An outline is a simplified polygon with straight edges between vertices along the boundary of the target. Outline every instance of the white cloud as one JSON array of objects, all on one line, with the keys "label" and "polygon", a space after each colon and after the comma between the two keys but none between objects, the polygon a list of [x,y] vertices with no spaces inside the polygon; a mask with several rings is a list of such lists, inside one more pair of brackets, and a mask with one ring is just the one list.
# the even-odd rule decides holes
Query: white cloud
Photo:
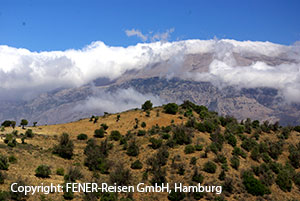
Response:
[{"label": "white cloud", "polygon": [[139,37],[142,41],[147,41],[148,37],[149,36],[147,36],[143,34],[142,34],[140,30],[132,29],[130,30],[125,30],[126,35],[130,37],[131,36],[135,36]]},{"label": "white cloud", "polygon": [[172,33],[176,30],[173,28],[169,29],[168,29],[164,32],[159,32],[153,33],[155,32],[149,32],[148,34],[144,34],[139,30],[137,29],[125,30],[125,32],[128,37],[135,36],[136,36],[142,40],[143,42],[150,41],[152,42],[159,41],[165,42],[169,40],[171,36],[171,32]]},{"label": "white cloud", "polygon": [[[188,78],[203,81],[210,81],[219,86],[223,86],[232,85],[244,87],[255,87],[264,86],[277,88],[287,100],[299,102],[300,98],[300,56],[300,50],[299,45],[287,46],[274,44],[269,42],[256,42],[248,41],[242,42],[231,40],[185,40],[187,41],[167,42],[157,42],[138,44],[134,46],[125,47],[114,47],[108,46],[99,41],[91,44],[82,49],[76,50],[41,52],[32,52],[26,49],[9,47],[4,45],[0,46],[0,99],[31,98],[41,93],[58,88],[78,87],[88,83],[95,79],[100,77],[112,80],[122,76],[126,71],[135,70],[139,70],[156,63],[163,62],[168,62],[167,71],[169,76],[181,74],[181,69],[186,54],[194,54],[211,53],[214,55],[213,62],[208,66],[209,71],[200,73],[194,72],[189,74],[187,71]],[[246,57],[254,55],[258,57],[258,61],[244,66],[238,65],[233,54],[237,53]],[[277,65],[272,65],[259,61],[259,55],[263,58],[267,56],[276,60],[282,57],[293,59],[292,63],[287,62]],[[166,34],[157,38],[161,39],[166,38],[169,34]]]},{"label": "white cloud", "polygon": [[114,113],[124,111],[130,109],[137,108],[141,108],[141,105],[147,100],[151,100],[154,106],[163,105],[165,101],[156,96],[154,96],[151,94],[142,94],[131,88],[126,89],[118,89],[117,91],[113,92],[98,91],[92,96],[88,98],[84,103],[78,105],[73,109],[76,111],[96,111]]},{"label": "white cloud", "polygon": [[156,33],[151,37],[151,41],[161,41],[165,42],[169,40],[171,33],[173,33],[175,29],[174,28],[170,28],[172,29],[169,29],[162,33]]}]

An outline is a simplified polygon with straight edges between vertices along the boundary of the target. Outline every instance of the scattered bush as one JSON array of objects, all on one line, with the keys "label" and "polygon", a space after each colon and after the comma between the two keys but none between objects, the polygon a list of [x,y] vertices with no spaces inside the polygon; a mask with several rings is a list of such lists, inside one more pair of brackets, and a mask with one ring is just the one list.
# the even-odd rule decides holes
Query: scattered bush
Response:
[{"label": "scattered bush", "polygon": [[12,156],[9,156],[8,161],[11,163],[17,163],[17,159],[14,155],[10,155]]},{"label": "scattered bush", "polygon": [[146,135],[146,131],[144,130],[138,130],[137,136],[138,134],[138,136],[142,136]]},{"label": "scattered bush", "polygon": [[27,131],[26,129],[25,136],[29,138],[33,138],[34,137],[34,133],[33,133],[32,129],[28,129]]},{"label": "scattered bush", "polygon": [[73,151],[74,145],[72,141],[72,140],[69,139],[69,135],[67,133],[63,133],[60,138],[60,141],[58,145],[54,146],[53,152],[54,154],[58,154],[61,157],[67,159],[71,159],[73,155]]},{"label": "scattered bush", "polygon": [[213,162],[209,161],[205,163],[204,166],[203,170],[208,173],[215,173],[217,168],[216,164]]},{"label": "scattered bush", "polygon": [[141,125],[142,128],[145,128],[146,127],[146,123],[144,122],[142,122]]},{"label": "scattered bush", "polygon": [[25,128],[25,126],[28,125],[28,121],[26,119],[22,119],[20,125],[21,125],[24,130]]},{"label": "scattered bush", "polygon": [[94,132],[94,137],[99,138],[103,138],[105,133],[105,130],[102,126],[100,129],[96,129]]},{"label": "scattered bush", "polygon": [[239,158],[237,156],[233,156],[230,161],[231,161],[231,165],[234,169],[238,170],[240,163]]},{"label": "scattered bush", "polygon": [[198,151],[202,151],[203,149],[203,145],[198,144],[196,145],[195,146],[195,150]]},{"label": "scattered bush", "polygon": [[100,126],[105,130],[109,129],[108,128],[108,125],[104,123],[103,122]]},{"label": "scattered bush", "polygon": [[129,169],[125,169],[123,164],[117,164],[116,167],[113,172],[111,172],[109,176],[110,176],[110,182],[112,183],[116,183],[116,185],[123,186],[127,186],[131,184],[131,181],[132,177],[131,173]]},{"label": "scattered bush", "polygon": [[234,147],[234,149],[232,153],[233,155],[240,156],[244,158],[248,157],[247,156],[247,154],[239,148],[238,147]]},{"label": "scattered bush", "polygon": [[132,156],[137,156],[139,153],[139,148],[136,144],[135,140],[133,140],[129,145],[127,151],[127,155]]},{"label": "scattered bush", "polygon": [[143,168],[143,164],[138,160],[137,160],[131,164],[131,168],[134,169],[142,169]]},{"label": "scattered bush", "polygon": [[266,186],[261,183],[261,181],[256,179],[251,173],[252,172],[245,171],[242,176],[243,182],[244,185],[248,193],[249,193],[255,196],[264,196],[262,195],[266,194],[270,193],[270,191]]},{"label": "scattered bush", "polygon": [[250,138],[246,138],[245,141],[244,139],[241,145],[241,147],[245,149],[245,150],[249,152],[250,151],[257,145],[257,142],[254,140]]},{"label": "scattered bush", "polygon": [[200,173],[199,173],[197,168],[195,168],[194,173],[192,177],[192,181],[199,183],[202,183],[204,179],[204,176]]},{"label": "scattered bush", "polygon": [[66,175],[65,173],[64,180],[67,182],[76,182],[76,180],[78,180],[82,178],[83,178],[83,176],[79,168],[77,167],[75,167],[75,168],[71,166],[68,171]]},{"label": "scattered bush", "polygon": [[290,192],[292,188],[292,181],[290,176],[287,170],[281,170],[277,176],[276,181],[275,179],[277,186],[278,184],[279,188],[285,192]]},{"label": "scattered bush", "polygon": [[191,137],[192,135],[190,129],[187,128],[183,126],[176,126],[173,130],[173,134],[172,139],[175,144],[183,145],[184,144],[190,144],[191,142]]},{"label": "scattered bush", "polygon": [[171,114],[175,115],[178,111],[178,105],[175,103],[169,103],[166,105],[164,105],[163,109],[164,107],[164,112],[168,114]]},{"label": "scattered bush", "polygon": [[161,139],[151,138],[149,140],[151,144],[152,145],[148,145],[154,149],[156,149],[160,148],[162,144],[162,140]]},{"label": "scattered bush", "polygon": [[[29,197],[28,193],[26,196],[25,193],[26,192],[19,191],[15,192],[11,191],[9,192],[9,196],[11,200],[15,200],[20,201],[27,200],[28,196]],[[27,186],[29,185],[25,183],[22,179],[18,178],[17,180],[12,182],[10,185],[10,186],[14,183],[15,183],[17,184],[13,187],[16,189],[17,189],[22,186],[22,187]]]},{"label": "scattered bush", "polygon": [[196,157],[192,157],[190,161],[191,166],[192,165],[196,165],[197,159]]},{"label": "scattered bush", "polygon": [[57,168],[56,173],[57,175],[64,176],[64,168]]},{"label": "scattered bush", "polygon": [[185,154],[190,154],[195,152],[195,147],[192,145],[186,145],[184,150]]},{"label": "scattered bush", "polygon": [[111,131],[110,138],[111,139],[115,141],[116,141],[120,140],[121,136],[120,132],[116,130],[112,130],[114,131]]},{"label": "scattered bush", "polygon": [[78,135],[77,138],[79,140],[87,140],[88,136],[85,134],[82,133]]},{"label": "scattered bush", "polygon": [[177,191],[175,192],[174,188],[173,190],[172,188],[171,193],[168,194],[168,199],[171,201],[179,201],[184,199],[185,197],[185,193]]},{"label": "scattered bush", "polygon": [[50,167],[46,165],[40,165],[35,171],[36,175],[35,173],[35,176],[43,178],[49,178],[51,173]]},{"label": "scattered bush", "polygon": [[236,137],[232,134],[229,133],[225,134],[225,139],[227,140],[228,144],[229,144],[233,147],[237,146],[236,145],[237,141]]},{"label": "scattered bush", "polygon": [[[6,178],[5,174],[1,171],[0,172],[0,184],[4,184],[4,181]],[[0,198],[0,200],[1,200],[1,199]]]},{"label": "scattered bush", "polygon": [[9,165],[7,157],[3,155],[0,155],[0,170],[8,170]]}]

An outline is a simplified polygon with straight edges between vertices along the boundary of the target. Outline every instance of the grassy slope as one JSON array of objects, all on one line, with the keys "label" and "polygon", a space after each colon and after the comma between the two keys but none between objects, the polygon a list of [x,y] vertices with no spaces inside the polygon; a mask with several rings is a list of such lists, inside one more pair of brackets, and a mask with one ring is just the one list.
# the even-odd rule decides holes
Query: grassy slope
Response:
[{"label": "grassy slope", "polygon": [[[138,118],[140,122],[146,122],[146,130],[157,124],[161,127],[169,125],[173,119],[175,125],[185,123],[188,119],[182,115],[171,115],[162,113],[162,108],[156,108],[151,111],[150,117],[146,117],[146,113],[140,110],[133,110],[121,113],[120,121],[116,123],[117,114],[113,114],[106,117],[100,117],[96,124],[86,119],[65,124],[30,127],[36,135],[33,139],[27,139],[25,145],[19,144],[14,148],[9,148],[1,139],[0,144],[0,153],[6,155],[15,155],[18,160],[16,164],[10,164],[6,179],[4,184],[0,185],[0,190],[7,190],[11,182],[16,180],[18,177],[22,177],[28,184],[35,185],[42,183],[45,185],[50,183],[59,184],[63,184],[63,176],[59,176],[55,174],[56,169],[62,167],[66,170],[72,165],[80,165],[84,177],[81,182],[91,181],[92,173],[83,165],[85,156],[83,152],[86,145],[86,141],[80,141],[76,139],[77,135],[81,133],[87,134],[89,138],[93,138],[94,130],[100,127],[100,123],[106,123],[109,127],[107,131],[108,135],[113,130],[119,130],[122,134],[126,134],[128,130],[132,130],[135,123],[135,118]],[[191,179],[193,172],[194,166],[190,164],[190,159],[195,156],[198,160],[196,166],[202,169],[204,163],[209,160],[213,160],[215,156],[213,152],[208,153],[208,158],[203,158],[199,156],[205,152],[201,151],[190,154],[184,154],[184,146],[177,146],[168,150],[170,154],[167,166],[167,181],[171,183],[176,182],[181,182],[187,184]],[[108,157],[112,164],[116,164],[120,162],[124,163],[124,166],[130,169],[130,164],[138,158],[144,165],[143,170],[131,170],[133,178],[133,185],[142,181],[142,175],[147,167],[146,162],[147,158],[158,151],[148,146],[150,137],[158,137],[158,135],[151,136],[147,135],[142,137],[136,137],[138,145],[140,146],[140,154],[136,157],[129,157],[119,144],[119,142],[111,141],[114,145]],[[247,194],[241,181],[240,170],[249,169],[253,165],[259,165],[259,163],[252,160],[249,152],[246,159],[240,158],[240,166],[238,171],[230,167],[230,160],[233,148],[225,142],[222,152],[227,158],[229,169],[227,176],[233,178],[235,188],[233,194],[225,198],[228,200],[256,200],[257,197]],[[51,153],[51,149],[58,141],[58,136],[64,132],[68,133],[74,142],[75,148],[74,152],[75,154],[72,160],[65,160]],[[286,200],[294,198],[300,199],[300,190],[293,184],[292,192],[284,192],[274,183],[271,187],[272,195],[265,196],[264,199],[268,198],[272,200]],[[288,159],[288,144],[294,144],[300,141],[299,133],[292,132],[284,147],[284,151],[279,157],[278,162],[284,164]],[[39,164],[45,164],[50,166],[52,171],[51,177],[47,179],[40,179],[35,176],[35,170]],[[133,195],[136,200],[167,200],[167,194],[153,193],[143,194],[137,193]],[[221,169],[219,163],[215,174],[211,174],[201,171],[205,178],[203,183],[214,185],[219,185],[223,183],[217,179]],[[175,155],[180,155],[179,163],[185,164],[186,173],[182,176],[177,174],[177,171],[171,168],[171,160]],[[210,137],[208,133],[202,133],[195,131],[192,145],[198,141],[206,147],[211,143]],[[259,141],[266,139],[273,141],[277,141],[277,137],[274,133],[268,134],[263,132]],[[57,194],[50,194],[45,197],[55,200],[63,200],[62,196]],[[13,132],[11,128],[6,128],[6,130],[0,133],[3,139],[4,134]],[[100,179],[104,181],[108,180],[108,175],[100,175]],[[29,200],[39,200],[39,195],[29,197]],[[75,194],[75,200],[81,200],[80,194]],[[208,194],[204,199],[208,199],[215,194]],[[19,134],[25,131],[18,127]],[[241,142],[237,137],[238,141],[237,146],[240,146]],[[95,139],[99,142],[106,138],[101,139]],[[157,116],[157,110],[159,110],[159,116]],[[299,168],[296,172],[300,172]]]}]

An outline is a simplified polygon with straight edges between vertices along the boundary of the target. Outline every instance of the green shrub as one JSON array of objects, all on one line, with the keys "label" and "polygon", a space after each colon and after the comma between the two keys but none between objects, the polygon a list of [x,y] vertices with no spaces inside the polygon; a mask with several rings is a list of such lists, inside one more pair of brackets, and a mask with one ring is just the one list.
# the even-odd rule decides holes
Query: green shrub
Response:
[{"label": "green shrub", "polygon": [[164,107],[164,112],[168,114],[172,114],[175,115],[178,111],[178,105],[175,103],[169,103],[165,105],[164,105],[163,109]]},{"label": "green shrub", "polygon": [[296,169],[300,167],[300,144],[299,142],[298,148],[294,146],[290,146],[289,149],[289,154],[290,152],[288,159],[289,157],[290,162]]},{"label": "green shrub", "polygon": [[147,100],[142,106],[142,108],[144,111],[151,110],[153,105],[150,100]]},{"label": "green shrub", "polygon": [[57,168],[56,173],[57,175],[64,176],[64,168]]},{"label": "green shrub", "polygon": [[[0,171],[0,184],[4,184],[4,179],[5,181],[6,177],[2,171]],[[1,200],[1,199],[0,198],[0,200]]]},{"label": "green shrub", "polygon": [[232,134],[228,133],[229,134],[225,134],[225,139],[227,140],[228,144],[229,144],[233,147],[235,147],[237,142],[237,141],[236,137]]},{"label": "green shrub", "polygon": [[78,135],[77,138],[79,140],[87,140],[88,136],[85,134],[82,133]]},{"label": "green shrub", "polygon": [[9,165],[7,157],[3,155],[0,155],[0,170],[8,170]]},{"label": "green shrub", "polygon": [[205,163],[204,166],[203,170],[208,173],[215,173],[217,168],[216,164],[213,162],[209,161]]},{"label": "green shrub", "polygon": [[17,159],[14,155],[10,155],[8,159],[9,162],[12,163],[17,163]]},{"label": "green shrub", "polygon": [[108,125],[104,123],[103,122],[100,126],[105,130],[109,129],[108,128]]},{"label": "green shrub", "polygon": [[300,187],[300,172],[298,172],[293,178],[294,183],[298,186],[299,189]]},{"label": "green shrub", "polygon": [[33,138],[34,137],[34,133],[33,133],[32,129],[28,129],[27,131],[26,129],[25,136],[29,138]]},{"label": "green shrub", "polygon": [[200,173],[199,173],[197,168],[196,168],[192,177],[192,181],[199,183],[202,183],[204,179],[204,176]]},{"label": "green shrub", "polygon": [[293,130],[300,133],[300,125],[296,126],[295,126]]},{"label": "green shrub", "polygon": [[250,172],[246,171],[247,172],[244,172],[242,176],[243,182],[244,185],[248,193],[249,193],[255,196],[264,196],[262,195],[266,194],[270,193],[270,191],[266,186],[261,183],[261,181],[256,179]]},{"label": "green shrub", "polygon": [[131,168],[134,169],[142,169],[143,168],[143,164],[138,160],[137,160],[131,164]]},{"label": "green shrub", "polygon": [[173,134],[172,139],[175,144],[181,145],[186,144],[190,144],[191,142],[191,133],[189,129],[183,126],[176,126],[173,130]]},{"label": "green shrub", "polygon": [[218,179],[222,181],[225,180],[226,174],[225,170],[222,170],[219,175],[218,178]]},{"label": "green shrub", "polygon": [[82,178],[83,178],[83,176],[79,168],[80,167],[73,167],[71,166],[68,170],[67,174],[64,175],[64,180],[67,182],[76,182],[76,180],[78,180]]},{"label": "green shrub", "polygon": [[267,163],[271,162],[272,160],[268,153],[262,153],[261,156],[264,162]]},{"label": "green shrub", "polygon": [[256,146],[252,149],[250,157],[254,160],[257,161],[259,160],[260,156],[259,148],[260,147]]},{"label": "green shrub", "polygon": [[197,159],[196,157],[192,157],[190,161],[191,166],[192,165],[196,165]]},{"label": "green shrub", "polygon": [[162,139],[169,139],[171,137],[169,133],[162,133]]},{"label": "green shrub", "polygon": [[232,153],[233,155],[240,156],[244,158],[248,157],[247,156],[247,154],[238,147],[234,147],[234,149]]},{"label": "green shrub", "polygon": [[177,191],[176,193],[174,189],[173,190],[172,188],[171,193],[168,194],[168,199],[171,201],[179,201],[184,199],[185,197],[185,193]]},{"label": "green shrub", "polygon": [[102,126],[100,129],[96,129],[94,132],[94,137],[99,138],[103,138],[105,133],[105,130]]},{"label": "green shrub", "polygon": [[116,130],[112,130],[114,131],[111,131],[110,138],[111,139],[115,141],[116,141],[120,140],[121,136],[120,132]]},{"label": "green shrub", "polygon": [[138,136],[142,136],[146,135],[146,131],[144,130],[138,130],[137,136],[138,134]]},{"label": "green shrub", "polygon": [[60,138],[60,141],[58,145],[54,146],[53,151],[54,154],[58,154],[61,157],[67,159],[71,159],[73,155],[73,151],[74,145],[72,141],[72,140],[69,139],[69,135],[67,133],[63,133]]},{"label": "green shrub", "polygon": [[193,145],[186,145],[184,150],[185,154],[190,154],[195,152],[195,149]]},{"label": "green shrub", "polygon": [[254,140],[250,138],[246,138],[245,141],[244,139],[241,145],[241,147],[245,149],[245,150],[249,152],[250,151],[257,145],[257,142]]},{"label": "green shrub", "polygon": [[202,151],[203,149],[203,145],[198,144],[196,145],[195,146],[195,150],[198,151]]},{"label": "green shrub", "polygon": [[111,172],[109,176],[110,176],[110,182],[112,183],[116,183],[116,185],[123,186],[127,186],[132,183],[131,182],[132,177],[131,173],[129,169],[125,169],[123,164],[117,164],[113,172]]},{"label": "green shrub", "polygon": [[231,161],[231,165],[234,169],[238,170],[240,163],[239,158],[237,156],[233,156],[230,161]]},{"label": "green shrub", "polygon": [[277,176],[276,181],[275,179],[277,186],[278,184],[279,188],[285,192],[290,192],[292,188],[292,181],[288,172],[286,171],[288,170],[282,170],[282,172],[281,170]]},{"label": "green shrub", "polygon": [[142,128],[145,128],[146,127],[146,123],[144,122],[142,122],[141,125]]},{"label": "green shrub", "polygon": [[151,144],[152,145],[148,145],[154,149],[156,149],[160,148],[162,144],[162,140],[161,139],[151,138],[149,140]]},{"label": "green shrub", "polygon": [[[25,192],[19,191],[16,192],[10,191],[9,194],[10,199],[8,200],[12,199],[10,200],[15,200],[20,201],[27,200],[27,199],[29,196],[29,194],[25,195]],[[22,186],[22,187],[27,186],[29,185],[25,183],[22,179],[18,178],[15,182],[14,180],[10,185],[10,186],[14,183],[15,183],[17,184],[13,187],[16,189],[17,189]]]},{"label": "green shrub", "polygon": [[129,145],[127,149],[127,155],[132,156],[137,156],[139,153],[139,148],[136,144],[135,140],[133,141],[129,144]]},{"label": "green shrub", "polygon": [[43,178],[49,178],[51,173],[50,167],[46,165],[40,165],[35,171],[35,176]]}]

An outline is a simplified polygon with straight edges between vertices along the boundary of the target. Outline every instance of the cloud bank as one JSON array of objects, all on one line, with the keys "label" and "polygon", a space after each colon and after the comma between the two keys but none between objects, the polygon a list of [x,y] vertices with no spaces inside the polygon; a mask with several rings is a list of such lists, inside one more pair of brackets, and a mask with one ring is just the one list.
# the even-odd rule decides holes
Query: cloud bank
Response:
[{"label": "cloud bank", "polygon": [[135,108],[140,108],[143,103],[147,100],[151,100],[154,106],[164,105],[165,101],[156,96],[154,96],[151,94],[142,94],[138,92],[132,88],[126,89],[118,89],[115,93],[110,92],[106,92],[103,90],[96,90],[93,96],[87,98],[87,99],[84,103],[77,105],[74,109],[74,111],[96,111],[114,113],[124,111]]},{"label": "cloud bank", "polygon": [[[299,43],[289,46],[280,45],[268,42],[257,42],[247,41],[243,42],[223,39],[224,40],[189,40],[173,42],[157,42],[138,44],[134,46],[124,47],[114,47],[105,45],[102,41],[95,42],[81,49],[77,50],[72,49],[63,51],[37,52],[32,52],[26,49],[9,47],[4,45],[0,46],[0,99],[29,99],[34,97],[41,93],[58,88],[63,88],[78,87],[89,83],[97,78],[106,78],[110,80],[116,79],[122,76],[125,72],[133,70],[140,70],[157,63],[162,62],[167,62],[170,64],[167,70],[168,74],[172,76],[179,67],[183,67],[185,55],[210,53],[213,54],[213,59],[208,68],[208,72],[185,72],[185,79],[193,79],[197,81],[209,81],[221,87],[231,85],[242,87],[272,87],[280,90],[281,94],[290,102],[300,102],[300,47]],[[235,53],[244,56],[245,58],[253,56],[258,59],[250,64],[244,65],[239,65],[235,57]],[[259,60],[265,57],[281,60],[280,64],[271,65]],[[128,34],[135,35],[139,35],[138,30],[131,30]],[[156,38],[164,38],[169,37],[166,35],[161,35]]]}]

